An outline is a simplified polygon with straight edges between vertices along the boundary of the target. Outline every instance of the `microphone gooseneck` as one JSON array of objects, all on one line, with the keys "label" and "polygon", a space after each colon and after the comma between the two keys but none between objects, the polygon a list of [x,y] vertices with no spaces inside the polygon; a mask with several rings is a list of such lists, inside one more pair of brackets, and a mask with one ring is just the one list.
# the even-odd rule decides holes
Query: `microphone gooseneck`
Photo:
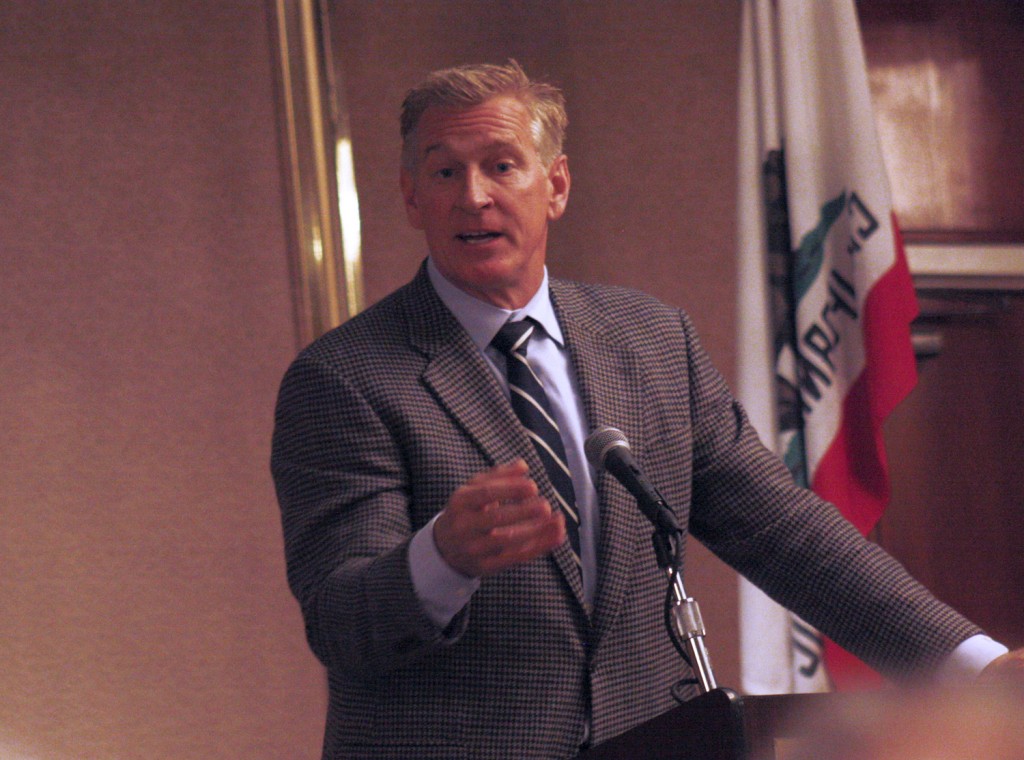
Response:
[{"label": "microphone gooseneck", "polygon": [[646,477],[634,460],[626,435],[617,428],[605,426],[597,429],[585,440],[584,449],[588,462],[597,470],[607,470],[634,496],[640,509],[656,528],[652,538],[659,565],[669,574],[669,588],[666,601],[666,623],[670,639],[694,672],[695,680],[701,691],[707,693],[717,688],[704,640],[706,633],[697,602],[686,594],[680,572],[682,532],[674,513],[654,486]]}]

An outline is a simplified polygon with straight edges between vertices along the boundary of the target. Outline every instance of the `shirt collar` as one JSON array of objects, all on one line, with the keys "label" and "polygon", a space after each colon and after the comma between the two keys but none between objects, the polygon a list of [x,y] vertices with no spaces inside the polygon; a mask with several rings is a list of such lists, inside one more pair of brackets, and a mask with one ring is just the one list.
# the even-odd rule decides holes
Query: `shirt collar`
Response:
[{"label": "shirt collar", "polygon": [[444,277],[437,269],[432,260],[428,256],[427,271],[430,281],[441,300],[468,333],[475,344],[482,350],[486,349],[500,328],[508,321],[515,321],[530,317],[539,323],[545,331],[560,347],[564,347],[564,338],[551,302],[547,270],[545,266],[542,283],[530,301],[521,309],[507,310],[482,301],[464,292]]}]

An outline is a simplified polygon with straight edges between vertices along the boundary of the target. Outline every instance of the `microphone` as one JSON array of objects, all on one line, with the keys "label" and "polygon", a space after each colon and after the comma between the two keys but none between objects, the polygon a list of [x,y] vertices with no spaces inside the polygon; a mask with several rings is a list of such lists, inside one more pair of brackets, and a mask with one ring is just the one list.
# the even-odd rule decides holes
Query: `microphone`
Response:
[{"label": "microphone", "polygon": [[633,459],[628,441],[622,431],[612,427],[604,426],[594,431],[585,441],[584,448],[587,459],[596,470],[606,469],[635,497],[641,510],[656,528],[675,533],[682,533],[674,514],[660,494],[642,472]]}]

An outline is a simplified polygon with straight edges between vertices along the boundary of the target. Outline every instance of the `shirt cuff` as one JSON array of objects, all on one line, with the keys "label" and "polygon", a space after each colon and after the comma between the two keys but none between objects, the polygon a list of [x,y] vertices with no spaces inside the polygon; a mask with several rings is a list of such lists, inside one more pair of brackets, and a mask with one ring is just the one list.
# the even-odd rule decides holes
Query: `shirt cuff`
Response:
[{"label": "shirt cuff", "polygon": [[954,683],[975,678],[985,667],[998,657],[1009,652],[1007,647],[995,641],[986,635],[978,634],[967,639],[957,646],[940,665],[936,673],[936,679],[941,683]]},{"label": "shirt cuff", "polygon": [[480,584],[480,579],[467,577],[450,567],[440,554],[433,537],[433,527],[437,516],[415,534],[411,540],[408,551],[408,558],[414,590],[426,615],[440,628],[444,629],[467,603]]}]

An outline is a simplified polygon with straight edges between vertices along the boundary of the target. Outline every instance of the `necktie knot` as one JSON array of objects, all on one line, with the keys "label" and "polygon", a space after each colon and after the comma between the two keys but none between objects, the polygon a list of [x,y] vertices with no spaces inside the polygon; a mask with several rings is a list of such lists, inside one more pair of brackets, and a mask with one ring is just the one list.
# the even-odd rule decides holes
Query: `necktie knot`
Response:
[{"label": "necktie knot", "polygon": [[518,353],[525,356],[527,343],[534,331],[535,323],[530,318],[519,321],[505,323],[492,340],[492,345],[507,356]]}]

